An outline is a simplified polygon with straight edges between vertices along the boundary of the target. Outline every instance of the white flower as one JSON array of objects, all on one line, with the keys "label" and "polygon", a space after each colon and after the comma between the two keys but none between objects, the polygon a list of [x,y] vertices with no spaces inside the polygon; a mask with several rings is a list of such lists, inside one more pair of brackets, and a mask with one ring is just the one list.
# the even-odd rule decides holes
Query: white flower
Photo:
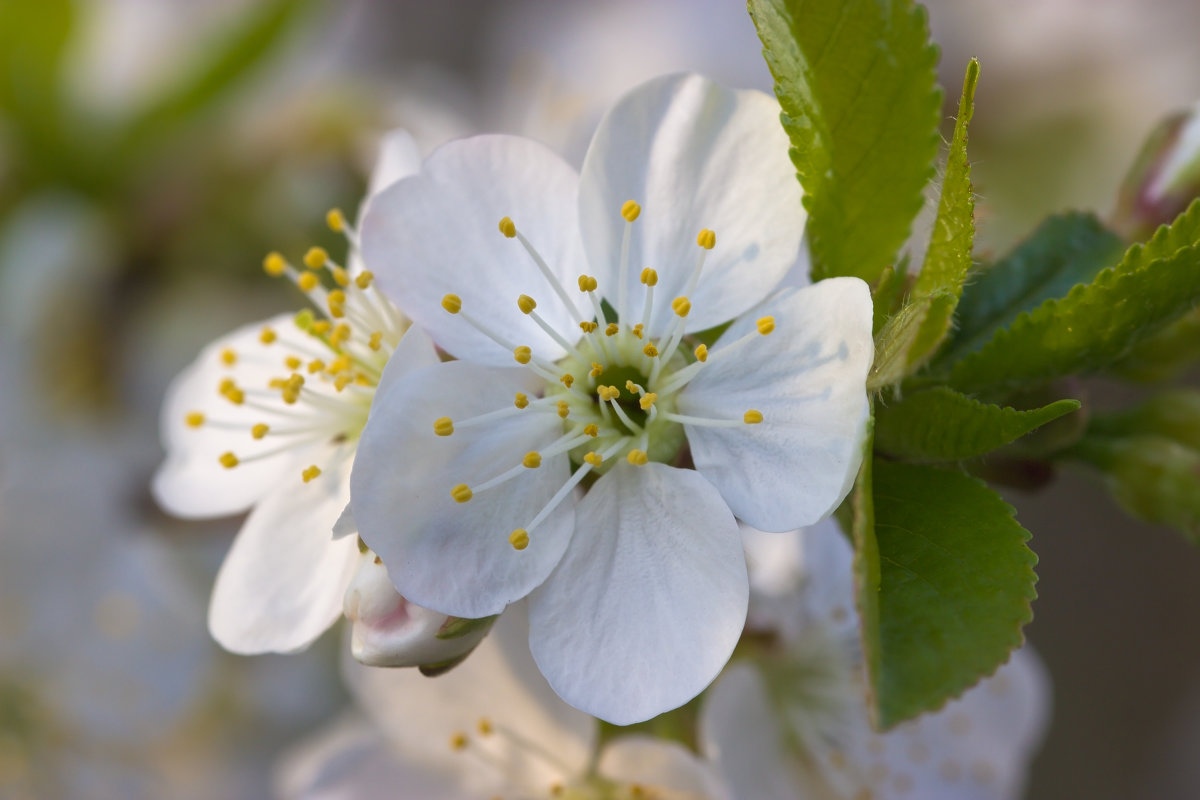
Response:
[{"label": "white flower", "polygon": [[464,664],[442,677],[427,680],[415,672],[371,669],[346,661],[346,680],[368,719],[350,717],[291,752],[278,771],[277,794],[290,800],[336,797],[358,800],[401,797],[446,800],[488,800],[495,797],[528,800],[723,800],[728,796],[708,765],[681,745],[641,736],[621,736],[600,748],[596,721],[560,701],[539,674],[528,649],[528,625],[522,608],[514,608],[497,622],[494,631]]},{"label": "white flower", "polygon": [[[732,664],[713,686],[701,714],[701,736],[706,752],[736,795],[761,800],[787,800],[799,797],[827,800],[903,800],[1004,800],[1021,796],[1028,762],[1046,727],[1049,702],[1048,682],[1039,659],[1029,646],[1015,652],[1006,665],[936,713],[925,715],[880,735],[869,724],[852,582],[852,548],[832,520],[807,530],[782,535],[747,531],[747,550],[754,587],[751,620],[779,633],[784,653],[764,658],[758,666],[746,661]],[[791,558],[783,541],[798,543]],[[755,564],[765,567],[761,582]]]},{"label": "white flower", "polygon": [[[484,617],[529,594],[534,658],[556,691],[572,705],[620,725],[643,720],[690,700],[712,680],[730,655],[744,622],[748,587],[735,516],[766,529],[785,530],[818,521],[843,499],[857,470],[867,410],[864,380],[872,356],[870,295],[864,282],[847,278],[771,295],[798,256],[805,217],[776,102],[762,93],[727,91],[698,76],[668,76],[631,91],[599,124],[580,175],[536,142],[505,136],[476,137],[446,145],[429,156],[419,173],[378,196],[363,222],[363,256],[385,290],[407,299],[406,310],[458,361],[434,365],[381,394],[364,432],[352,483],[352,509],[363,539],[382,556],[400,593],[425,606],[461,617]],[[710,350],[695,334],[733,320]]]},{"label": "white flower", "polygon": [[[305,255],[302,271],[273,253],[263,262],[266,272],[293,280],[316,308],[282,315],[243,327],[209,345],[169,388],[162,411],[161,434],[168,456],[153,480],[154,495],[165,509],[181,517],[204,518],[251,511],[217,576],[209,611],[209,630],[226,649],[241,653],[294,650],[307,646],[337,618],[351,598],[356,617],[360,596],[343,598],[356,570],[374,570],[374,554],[360,552],[350,519],[343,519],[336,537],[333,530],[349,500],[349,473],[374,395],[413,370],[439,361],[431,341],[378,292],[352,252],[348,270],[334,263],[324,251],[316,247]],[[387,138],[372,180],[372,193],[416,169],[421,159],[410,137],[400,130]],[[330,225],[353,241],[355,234],[338,212],[331,212]],[[390,590],[368,605],[374,611],[396,599]]]}]

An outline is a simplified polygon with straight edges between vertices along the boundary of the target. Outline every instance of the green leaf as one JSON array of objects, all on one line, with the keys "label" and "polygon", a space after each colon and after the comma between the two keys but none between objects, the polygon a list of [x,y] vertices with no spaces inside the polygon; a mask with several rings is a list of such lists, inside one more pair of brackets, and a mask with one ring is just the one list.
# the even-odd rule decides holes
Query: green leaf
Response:
[{"label": "green leaf", "polygon": [[[875,527],[872,472],[873,460],[873,419],[868,425],[861,466],[851,495],[839,510],[848,509],[849,519],[839,518],[842,528],[850,532],[855,552],[853,568],[855,578],[856,602],[861,619],[865,667],[872,686],[877,685],[881,674],[880,619],[879,609],[881,578],[880,556]],[[872,711],[873,720],[878,723],[877,715]]]},{"label": "green leaf", "polygon": [[874,528],[879,550],[880,572],[878,641],[867,638],[868,665],[872,663],[871,648],[877,647],[878,671],[868,672],[878,704],[878,721],[885,728],[937,708],[995,670],[1023,640],[1021,627],[1032,619],[1031,602],[1036,598],[1034,566],[1038,560],[1026,545],[1030,534],[1013,519],[1013,509],[980,481],[958,472],[876,459],[873,469]]},{"label": "green leaf", "polygon": [[1090,214],[1072,213],[1047,218],[1034,233],[1004,258],[989,268],[972,273],[957,308],[957,330],[949,343],[937,359],[938,363],[949,363],[981,348],[1000,329],[1008,326],[1021,313],[1030,311],[1049,299],[1064,296],[1077,284],[1089,282],[1103,269],[1116,263],[1124,245],[1121,239],[1106,229],[1100,221]]},{"label": "green leaf", "polygon": [[867,379],[867,388],[873,391],[897,384],[920,365],[920,361],[915,361],[910,355],[914,350],[922,333],[924,320],[931,315],[944,315],[956,300],[952,292],[944,291],[936,295],[915,298],[890,317],[876,337],[876,355]]},{"label": "green leaf", "polygon": [[876,446],[878,450],[913,461],[952,461],[977,457],[1013,441],[1051,421],[1078,409],[1081,404],[1076,400],[1064,399],[1034,410],[1023,410],[982,403],[945,387],[937,387],[906,396],[901,402],[879,407],[876,413]]},{"label": "green leaf", "polygon": [[858,276],[873,283],[907,239],[912,221],[923,204],[922,194],[938,151],[941,96],[936,86],[937,49],[930,44],[925,10],[909,0],[749,0],[749,5],[783,110],[783,123],[793,146],[791,154],[805,192],[814,279],[840,275]]}]

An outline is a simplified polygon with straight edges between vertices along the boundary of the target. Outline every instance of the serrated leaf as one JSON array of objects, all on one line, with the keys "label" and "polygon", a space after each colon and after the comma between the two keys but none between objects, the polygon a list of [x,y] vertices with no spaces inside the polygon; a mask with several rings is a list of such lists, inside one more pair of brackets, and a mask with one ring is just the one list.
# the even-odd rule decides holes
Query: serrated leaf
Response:
[{"label": "serrated leaf", "polygon": [[878,335],[898,302],[903,288],[904,279],[903,274],[897,271],[893,266],[889,265],[882,272],[872,291],[873,315],[873,324],[872,331],[873,335]]},{"label": "serrated leaf", "polygon": [[912,221],[922,206],[922,193],[937,153],[941,96],[936,84],[937,49],[930,44],[925,10],[909,0],[750,0],[749,5],[783,110],[783,123],[793,144],[792,154],[804,191],[815,280],[836,275],[857,276],[874,283],[907,238]]},{"label": "serrated leaf", "polygon": [[1032,619],[1031,601],[1036,598],[1034,566],[1038,560],[1026,545],[1030,534],[1013,519],[1013,509],[980,481],[958,472],[876,459],[873,468],[874,529],[880,558],[879,623],[877,638],[866,633],[867,663],[872,663],[871,648],[877,648],[878,671],[870,677],[878,704],[878,720],[883,729],[937,708],[995,670],[1023,640],[1021,627]]},{"label": "serrated leaf", "polygon": [[930,315],[944,315],[956,300],[951,292],[944,291],[936,295],[914,298],[888,319],[876,338],[876,355],[867,379],[867,389],[878,390],[898,383],[922,364],[921,360],[914,361],[910,355],[914,350],[922,331],[924,320]]},{"label": "serrated leaf", "polygon": [[878,450],[913,461],[953,461],[977,457],[1016,440],[1047,423],[1079,408],[1081,404],[1075,400],[1061,400],[1037,409],[1023,410],[982,403],[945,387],[937,387],[905,396],[901,402],[876,408],[876,446]]},{"label": "serrated leaf", "polygon": [[1072,213],[1047,218],[1033,234],[1002,259],[988,268],[971,273],[957,308],[957,330],[938,358],[938,363],[951,363],[980,348],[1000,329],[1009,325],[1021,313],[1030,311],[1049,299],[1064,296],[1077,284],[1090,282],[1102,270],[1115,264],[1125,246],[1121,239],[1090,214]]}]

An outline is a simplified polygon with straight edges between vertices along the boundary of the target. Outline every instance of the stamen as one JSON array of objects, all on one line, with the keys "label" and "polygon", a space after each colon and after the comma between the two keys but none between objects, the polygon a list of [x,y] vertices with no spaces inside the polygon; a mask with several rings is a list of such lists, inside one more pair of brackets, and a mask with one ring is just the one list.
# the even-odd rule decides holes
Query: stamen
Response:
[{"label": "stamen", "polygon": [[257,423],[251,429],[251,436],[256,440],[260,440],[265,437],[270,430],[270,426],[265,423]]},{"label": "stamen", "polygon": [[473,491],[465,484],[458,484],[451,488],[451,497],[458,503],[465,503],[470,501],[473,496]]},{"label": "stamen", "polygon": [[433,427],[435,434],[439,436],[449,436],[453,434],[454,430],[454,425],[450,417],[441,417],[434,421]]},{"label": "stamen", "polygon": [[480,734],[484,736],[489,736],[494,732],[494,728],[491,722],[488,718],[484,717],[479,719],[477,725],[477,729]]},{"label": "stamen", "polygon": [[303,258],[303,263],[311,270],[317,270],[325,266],[329,259],[327,251],[320,247],[311,247],[305,254]]},{"label": "stamen", "polygon": [[311,292],[319,285],[319,277],[313,272],[305,272],[299,275],[296,282],[300,289],[306,292]]},{"label": "stamen", "polygon": [[712,230],[706,229],[702,229],[697,236],[697,244],[702,248],[706,250],[712,250],[715,245],[715,234]]},{"label": "stamen", "polygon": [[526,365],[530,363],[532,356],[531,348],[527,346],[519,346],[513,349],[514,358],[517,362],[523,365]]},{"label": "stamen", "polygon": [[628,320],[628,285],[629,253],[631,240],[632,224],[640,214],[640,207],[634,200],[628,200],[622,206],[621,213],[626,223],[623,231],[618,274],[618,295],[616,311],[618,320]]},{"label": "stamen", "polygon": [[263,265],[264,272],[271,277],[278,277],[283,275],[287,269],[287,262],[279,252],[271,252],[264,258]]},{"label": "stamen", "polygon": [[557,294],[577,322],[584,319],[561,283],[542,257],[524,235],[520,233],[511,219],[506,216],[499,223],[500,232],[507,238],[517,238],[544,277]]},{"label": "stamen", "polygon": [[750,409],[745,412],[743,420],[747,424],[758,424],[763,422],[763,416],[761,412],[754,409]]},{"label": "stamen", "polygon": [[304,483],[308,483],[320,476],[321,472],[320,468],[315,465],[311,465],[302,472],[302,476]]},{"label": "stamen", "polygon": [[773,316],[765,316],[756,320],[756,327],[759,333],[760,334],[766,336],[773,332],[775,328],[775,321]]},{"label": "stamen", "polygon": [[271,327],[265,327],[260,331],[259,340],[263,345],[269,345],[273,343],[277,340],[277,334]]},{"label": "stamen", "polygon": [[561,381],[566,388],[570,389],[574,382],[574,376],[568,373],[562,375],[559,380]]},{"label": "stamen", "polygon": [[648,326],[653,307],[653,302],[654,288],[657,284],[658,280],[658,276],[656,271],[648,267],[642,270],[640,279],[642,284],[646,286],[646,293],[644,299],[643,311],[640,326],[644,329]]},{"label": "stamen", "polygon": [[509,537],[509,541],[512,547],[517,551],[521,551],[527,548],[530,541],[529,535],[526,529],[518,528],[513,530]]},{"label": "stamen", "polygon": [[648,463],[648,456],[645,451],[638,449],[634,449],[629,452],[627,456],[627,460],[631,465],[640,466],[644,465]]},{"label": "stamen", "polygon": [[515,395],[514,404],[517,409],[524,409],[529,405],[529,401],[527,395],[521,392],[517,392]]},{"label": "stamen", "polygon": [[565,401],[557,401],[557,412],[560,417],[566,419],[570,412],[569,404]]},{"label": "stamen", "polygon": [[204,412],[195,411],[186,413],[184,420],[187,427],[198,428],[204,425],[206,418]]},{"label": "stamen", "polygon": [[237,354],[232,348],[224,348],[220,354],[220,359],[225,366],[233,366],[237,360]]},{"label": "stamen", "polygon": [[461,752],[463,750],[468,746],[469,740],[466,734],[461,732],[457,732],[452,735],[449,743],[452,750]]},{"label": "stamen", "polygon": [[585,360],[573,344],[562,336],[535,311],[537,305],[532,297],[523,294],[518,297],[518,306],[521,311],[528,316],[548,335],[566,351],[577,360],[581,361]]},{"label": "stamen", "polygon": [[671,413],[662,414],[666,419],[683,424],[708,427],[736,427],[745,424],[757,424],[762,422],[762,416],[760,412],[752,409],[745,413],[742,420],[721,420]]},{"label": "stamen", "polygon": [[593,466],[599,467],[603,461],[603,456],[593,451],[589,451],[584,457],[584,461]]},{"label": "stamen", "polygon": [[642,410],[648,411],[654,404],[658,397],[657,393],[647,393],[640,398],[639,403]]},{"label": "stamen", "polygon": [[707,361],[708,353],[707,345],[703,344],[699,344],[694,350],[694,354],[698,362],[702,363]]},{"label": "stamen", "polygon": [[239,460],[235,454],[227,451],[226,453],[221,454],[218,460],[221,465],[227,469],[235,468],[240,463]]},{"label": "stamen", "polygon": [[671,303],[671,307],[678,317],[687,317],[691,309],[691,303],[687,296],[681,296],[675,298]]},{"label": "stamen", "polygon": [[524,457],[522,461],[523,466],[528,469],[535,469],[540,467],[542,462],[542,455],[536,451],[529,451]]},{"label": "stamen", "polygon": [[[513,533],[514,537],[519,530],[524,533],[525,537],[547,518],[562,501],[594,467],[592,461],[587,461],[577,469],[534,518],[530,523],[523,528],[518,528]],[[595,454],[600,462],[610,457],[625,445],[625,440],[623,439],[602,453]],[[509,543],[513,543],[511,535]],[[526,547],[528,542],[524,542]]]},{"label": "stamen", "polygon": [[346,220],[342,211],[337,208],[331,208],[326,215],[326,224],[332,232],[341,233],[346,229]]},{"label": "stamen", "polygon": [[294,371],[300,369],[303,364],[303,360],[297,356],[293,355],[290,355],[284,358],[284,365],[290,370]]},{"label": "stamen", "polygon": [[584,427],[583,431],[586,436],[594,438],[598,436],[599,432],[599,427],[594,423],[590,423]]}]

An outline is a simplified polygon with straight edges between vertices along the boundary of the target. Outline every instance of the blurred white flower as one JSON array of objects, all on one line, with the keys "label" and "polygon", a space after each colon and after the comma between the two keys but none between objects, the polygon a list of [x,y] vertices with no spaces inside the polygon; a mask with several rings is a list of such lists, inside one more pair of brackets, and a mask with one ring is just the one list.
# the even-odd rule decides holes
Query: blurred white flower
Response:
[{"label": "blurred white flower", "polygon": [[[697,75],[660,78],[631,91],[600,124],[580,176],[545,147],[522,138],[487,136],[450,143],[427,159],[421,172],[377,196],[363,222],[363,256],[381,283],[446,350],[461,360],[423,369],[381,394],[364,432],[352,483],[353,513],[365,541],[382,556],[401,595],[462,618],[497,614],[508,604],[530,594],[533,654],[550,683],[570,704],[620,725],[643,720],[694,698],[724,665],[742,630],[748,589],[735,516],[763,528],[786,530],[821,519],[843,499],[857,470],[867,409],[864,378],[872,356],[870,293],[859,279],[834,279],[795,291],[773,292],[798,257],[805,216],[775,101],[761,93],[728,91]],[[712,347],[685,337],[732,322]],[[595,479],[582,500],[575,487]]]},{"label": "blurred white flower", "polygon": [[1015,652],[1004,667],[943,708],[880,735],[870,727],[853,591],[851,547],[833,520],[788,535],[745,531],[753,586],[751,624],[779,635],[783,653],[731,665],[712,687],[701,714],[702,747],[737,796],[763,800],[785,800],[798,797],[837,800],[920,798],[924,800],[1004,800],[1021,796],[1029,760],[1045,732],[1049,707],[1049,683],[1039,659],[1029,646]]}]

